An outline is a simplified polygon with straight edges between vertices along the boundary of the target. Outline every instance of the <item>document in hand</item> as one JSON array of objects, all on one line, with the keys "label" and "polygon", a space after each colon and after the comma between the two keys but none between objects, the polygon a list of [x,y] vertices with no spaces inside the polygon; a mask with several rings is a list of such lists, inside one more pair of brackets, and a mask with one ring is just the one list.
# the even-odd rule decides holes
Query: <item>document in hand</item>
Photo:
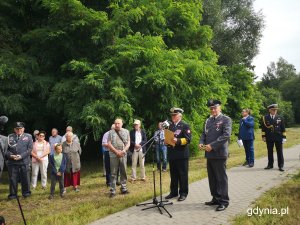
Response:
[{"label": "document in hand", "polygon": [[174,141],[173,143],[174,136],[174,132],[171,131],[167,129],[164,130],[165,139],[164,141],[166,145],[170,145],[174,147],[175,145]]}]

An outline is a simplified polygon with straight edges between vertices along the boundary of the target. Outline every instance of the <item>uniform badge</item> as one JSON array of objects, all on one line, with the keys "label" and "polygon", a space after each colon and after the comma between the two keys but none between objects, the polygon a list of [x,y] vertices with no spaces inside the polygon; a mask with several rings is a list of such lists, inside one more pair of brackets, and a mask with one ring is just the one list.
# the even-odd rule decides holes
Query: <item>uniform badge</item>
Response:
[{"label": "uniform badge", "polygon": [[216,131],[219,131],[220,129],[220,125],[224,122],[222,121],[218,122],[216,124]]},{"label": "uniform badge", "polygon": [[28,141],[28,137],[26,136],[21,140],[26,141]]},{"label": "uniform badge", "polygon": [[176,136],[180,134],[181,132],[181,130],[177,130],[174,132],[174,136],[175,134]]}]

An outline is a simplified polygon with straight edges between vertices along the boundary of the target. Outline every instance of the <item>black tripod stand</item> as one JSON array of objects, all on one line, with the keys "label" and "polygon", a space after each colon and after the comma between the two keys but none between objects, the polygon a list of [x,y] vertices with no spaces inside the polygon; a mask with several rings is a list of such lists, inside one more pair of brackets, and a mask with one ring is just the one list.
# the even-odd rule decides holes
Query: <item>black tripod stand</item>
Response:
[{"label": "black tripod stand", "polygon": [[[171,205],[174,203],[172,202],[168,202],[167,200],[163,200],[162,197],[162,163],[159,163],[159,168],[160,188],[160,193],[159,200],[157,199],[156,190],[155,168],[155,149],[153,146],[153,144],[155,140],[156,135],[155,135],[145,144],[146,146],[149,142],[150,144],[148,148],[143,157],[144,158],[152,147],[153,147],[153,159],[152,163],[153,181],[154,188],[152,189],[154,190],[152,202],[138,204],[135,206],[144,206],[153,204],[152,205],[154,206],[145,207],[147,208],[142,209],[143,211],[146,210],[154,208],[156,208],[159,210],[160,214],[163,214],[161,208],[168,214],[171,219],[173,217],[165,207],[165,205]],[[159,148],[161,143],[160,136],[160,132],[164,132],[162,131],[161,131],[157,133],[157,134],[159,141]]]}]

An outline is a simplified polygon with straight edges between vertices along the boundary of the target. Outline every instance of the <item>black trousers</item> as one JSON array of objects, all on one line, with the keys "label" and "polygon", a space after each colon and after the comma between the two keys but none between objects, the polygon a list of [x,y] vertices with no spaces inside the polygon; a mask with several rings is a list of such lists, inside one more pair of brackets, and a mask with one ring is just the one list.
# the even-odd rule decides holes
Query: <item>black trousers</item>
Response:
[{"label": "black trousers", "polygon": [[175,196],[179,195],[178,194],[178,184],[179,186],[179,194],[185,196],[189,195],[188,194],[188,159],[180,159],[178,160],[170,160],[169,162],[171,181],[170,188],[171,192],[170,193]]},{"label": "black trousers", "polygon": [[60,194],[63,194],[64,188],[64,176],[63,172],[61,176],[57,176],[56,174],[51,173],[51,181],[50,194],[53,195],[54,195],[56,183],[58,180],[59,184]]},{"label": "black trousers", "polygon": [[268,166],[272,166],[273,167],[274,162],[273,149],[275,144],[277,154],[278,166],[280,168],[282,168],[284,165],[283,149],[282,145],[282,141],[275,141],[277,142],[271,141],[267,141],[268,157]]},{"label": "black trousers", "polygon": [[109,185],[110,185],[111,174],[110,165],[110,160],[109,151],[105,151],[104,154],[104,161],[106,173],[106,184]]},{"label": "black trousers", "polygon": [[228,159],[207,159],[207,168],[209,185],[211,194],[213,198],[213,201],[217,202],[224,205],[229,205],[228,186],[228,178],[226,172],[226,160]]},{"label": "black trousers", "polygon": [[14,164],[12,165],[8,165],[8,167],[10,178],[9,177],[10,183],[10,196],[16,196],[15,189],[17,192],[18,188],[18,183],[20,179],[21,182],[22,190],[22,194],[23,196],[27,196],[31,194],[30,189],[30,182],[28,174],[28,166],[24,165],[20,165]]}]

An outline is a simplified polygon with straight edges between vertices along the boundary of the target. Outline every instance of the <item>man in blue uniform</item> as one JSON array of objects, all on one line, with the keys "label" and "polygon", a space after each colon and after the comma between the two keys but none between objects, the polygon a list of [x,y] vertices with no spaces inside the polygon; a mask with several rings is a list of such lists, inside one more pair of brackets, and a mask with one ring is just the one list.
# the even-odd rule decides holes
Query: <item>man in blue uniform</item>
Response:
[{"label": "man in blue uniform", "polygon": [[226,116],[221,113],[221,102],[218,100],[209,100],[207,105],[210,109],[210,117],[206,120],[199,144],[199,150],[205,149],[205,156],[207,159],[207,168],[210,191],[213,198],[210,202],[205,202],[205,205],[211,205],[209,206],[218,205],[215,211],[222,211],[226,209],[229,204],[228,187],[228,180],[226,172],[226,163],[228,156],[228,146],[230,138],[232,127],[232,122],[230,118]]},{"label": "man in blue uniform", "polygon": [[267,167],[264,168],[267,169],[272,169],[273,167],[274,160],[273,153],[274,143],[275,145],[277,154],[278,166],[280,171],[284,171],[283,166],[284,168],[284,159],[283,155],[282,146],[286,141],[286,133],[284,121],[283,117],[279,115],[277,115],[278,105],[276,104],[272,104],[267,107],[269,112],[270,113],[262,117],[261,126],[262,134],[262,138],[265,143],[266,141],[268,152],[268,163]]},{"label": "man in blue uniform", "polygon": [[188,145],[191,140],[191,131],[188,124],[182,121],[182,116],[183,110],[179,108],[174,108],[174,107],[170,109],[170,113],[172,118],[172,122],[170,122],[169,130],[174,132],[174,136],[173,140],[174,146],[168,145],[168,154],[171,180],[170,189],[170,194],[164,198],[170,199],[178,196],[178,183],[179,185],[179,196],[178,201],[184,201],[188,194],[188,168],[189,150]]},{"label": "man in blue uniform", "polygon": [[24,133],[24,123],[20,122],[15,123],[14,133],[8,136],[8,148],[6,154],[8,168],[9,172],[10,180],[10,193],[8,197],[10,199],[16,198],[18,187],[18,181],[21,177],[22,192],[23,197],[29,197],[31,194],[30,189],[28,172],[28,168],[30,161],[30,156],[32,149],[33,142],[31,134]]},{"label": "man in blue uniform", "polygon": [[242,114],[243,118],[240,120],[239,135],[239,139],[242,140],[245,151],[246,159],[244,164],[242,165],[244,166],[248,165],[250,168],[254,166],[254,119],[250,114],[250,109],[244,109],[242,110]]}]

